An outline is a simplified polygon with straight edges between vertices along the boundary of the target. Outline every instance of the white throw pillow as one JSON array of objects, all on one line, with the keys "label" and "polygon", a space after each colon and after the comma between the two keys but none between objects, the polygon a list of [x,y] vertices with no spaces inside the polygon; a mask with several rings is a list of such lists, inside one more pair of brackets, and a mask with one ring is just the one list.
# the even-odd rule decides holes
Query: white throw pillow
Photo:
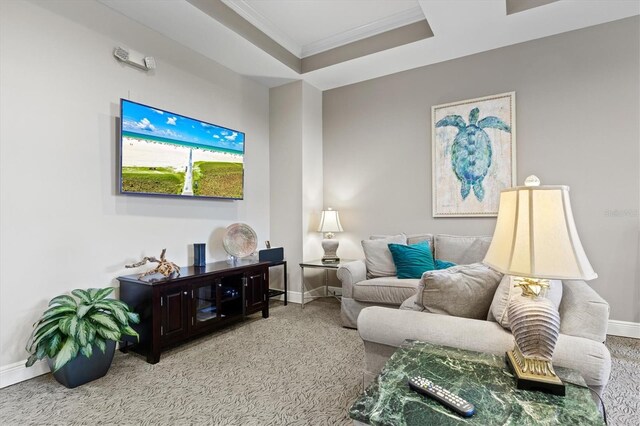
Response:
[{"label": "white throw pillow", "polygon": [[[508,316],[508,306],[511,298],[516,296],[522,293],[522,288],[515,286],[513,281],[516,277],[509,275],[504,275],[496,291],[491,305],[490,312],[488,316],[488,320],[493,320],[499,323],[506,329],[510,330],[510,326]],[[561,302],[563,286],[561,280],[550,280],[550,286],[546,296],[558,309]]]},{"label": "white throw pillow", "polygon": [[396,268],[390,251],[388,247],[390,243],[406,245],[406,235],[401,234],[381,239],[361,240],[364,253],[368,278],[396,276]]}]

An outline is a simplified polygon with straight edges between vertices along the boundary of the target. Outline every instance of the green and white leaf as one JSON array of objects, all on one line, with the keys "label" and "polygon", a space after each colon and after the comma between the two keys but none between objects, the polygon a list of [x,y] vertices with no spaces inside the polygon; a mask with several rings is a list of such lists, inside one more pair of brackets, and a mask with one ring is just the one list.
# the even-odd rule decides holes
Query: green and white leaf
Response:
[{"label": "green and white leaf", "polygon": [[138,313],[130,312],[127,313],[127,315],[130,323],[138,324],[140,322],[140,318]]},{"label": "green and white leaf", "polygon": [[77,297],[82,301],[90,305],[93,301],[93,299],[88,291],[81,289],[76,289],[72,291],[72,294]]},{"label": "green and white leaf", "polygon": [[50,358],[54,358],[62,347],[62,341],[63,335],[59,332],[52,335],[46,343],[47,350],[47,354]]},{"label": "green and white leaf", "polygon": [[81,353],[88,358],[90,358],[92,354],[93,349],[92,345],[85,345],[87,346],[82,346],[80,350]]},{"label": "green and white leaf", "polygon": [[104,354],[106,351],[106,341],[100,337],[96,336],[94,343]]},{"label": "green and white leaf", "polygon": [[89,318],[97,324],[108,328],[114,331],[119,331],[119,327],[117,323],[109,316],[108,316],[103,313],[93,313]]},{"label": "green and white leaf", "polygon": [[110,330],[106,328],[98,328],[97,330],[97,334],[103,337],[104,339],[118,341],[120,340],[121,334],[119,331],[116,331]]},{"label": "green and white leaf", "polygon": [[76,300],[72,297],[68,295],[60,295],[50,300],[49,305],[50,306],[57,304],[63,306],[67,306],[75,308],[77,304]]},{"label": "green and white leaf", "polygon": [[58,305],[50,308],[45,311],[41,317],[40,321],[42,321],[58,316],[70,313],[76,313],[76,307]]},{"label": "green and white leaf", "polygon": [[42,359],[46,356],[47,356],[46,346],[43,344],[39,345],[36,351],[36,355],[37,359]]},{"label": "green and white leaf", "polygon": [[26,367],[31,367],[38,359],[36,355],[35,354],[31,354],[28,358],[25,364]]},{"label": "green and white leaf", "polygon": [[57,331],[59,328],[57,324],[49,324],[46,329],[41,333],[29,347],[28,352],[32,352],[33,347],[37,349],[41,341],[47,337],[48,336]]},{"label": "green and white leaf", "polygon": [[41,323],[35,327],[29,338],[27,342],[26,349],[29,352],[31,352],[31,348],[35,345],[35,340],[39,337],[46,331],[46,327],[53,323],[57,324],[60,320],[57,318],[53,318]]},{"label": "green and white leaf", "polygon": [[77,312],[77,317],[79,318],[83,318],[94,306],[94,304],[82,304],[78,307]]},{"label": "green and white leaf", "polygon": [[85,346],[90,343],[89,338],[89,325],[88,321],[81,319],[78,322],[76,338],[77,337],[80,346]]},{"label": "green and white leaf", "polygon": [[58,370],[68,362],[72,359],[76,357],[78,352],[79,348],[76,342],[72,337],[68,336],[65,340],[63,345],[57,355],[55,359],[54,372]]},{"label": "green and white leaf", "polygon": [[123,308],[116,304],[109,303],[108,299],[107,300],[99,301],[93,305],[98,309],[106,310],[110,312],[117,320],[119,322],[125,326],[128,322],[127,311],[123,309]]},{"label": "green and white leaf", "polygon": [[128,325],[121,329],[121,333],[125,335],[129,335],[137,338],[139,342],[139,335],[133,328]]},{"label": "green and white leaf", "polygon": [[93,297],[95,301],[99,301],[104,299],[112,293],[115,289],[114,287],[109,287],[98,290],[94,297]]},{"label": "green and white leaf", "polygon": [[71,335],[70,328],[71,322],[73,318],[78,318],[75,316],[70,316],[64,318],[59,321],[59,327],[62,332],[67,335]]},{"label": "green and white leaf", "polygon": [[73,316],[70,321],[69,327],[69,331],[68,335],[75,338],[77,336],[79,320],[77,316]]}]

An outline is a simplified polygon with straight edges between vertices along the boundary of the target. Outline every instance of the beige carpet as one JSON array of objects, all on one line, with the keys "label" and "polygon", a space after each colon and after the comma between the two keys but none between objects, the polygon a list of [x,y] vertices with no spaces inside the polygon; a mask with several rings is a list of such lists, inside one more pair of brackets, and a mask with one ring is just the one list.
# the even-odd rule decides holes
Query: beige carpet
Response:
[{"label": "beige carpet", "polygon": [[612,370],[609,382],[604,394],[604,399],[609,425],[631,425],[635,426],[640,424],[640,339],[636,339],[608,336],[606,344],[612,355]]},{"label": "beige carpet", "polygon": [[[147,364],[142,358],[117,352],[112,368],[104,378],[72,390],[61,387],[49,374],[0,390],[0,423],[4,425],[82,424],[169,425],[203,424],[210,425],[332,425],[351,424],[346,415],[348,407],[360,393],[363,347],[356,331],[342,328],[339,323],[339,305],[335,300],[324,299],[309,303],[303,311],[295,303],[285,307],[277,302],[272,306],[271,317],[265,321],[258,315],[250,321],[217,334],[205,337],[165,353],[157,365]],[[640,342],[631,339],[609,338],[608,345],[615,357],[612,378],[605,396],[610,425],[632,425],[639,418]]]}]

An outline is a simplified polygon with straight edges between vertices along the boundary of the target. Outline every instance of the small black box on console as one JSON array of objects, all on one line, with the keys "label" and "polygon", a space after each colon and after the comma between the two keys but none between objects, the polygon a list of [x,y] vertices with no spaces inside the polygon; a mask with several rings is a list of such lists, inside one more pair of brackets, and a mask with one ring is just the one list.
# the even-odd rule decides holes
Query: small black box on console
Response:
[{"label": "small black box on console", "polygon": [[260,250],[258,254],[260,259],[257,259],[261,262],[267,261],[268,262],[278,262],[284,260],[284,251],[282,246],[278,248],[273,248]]}]

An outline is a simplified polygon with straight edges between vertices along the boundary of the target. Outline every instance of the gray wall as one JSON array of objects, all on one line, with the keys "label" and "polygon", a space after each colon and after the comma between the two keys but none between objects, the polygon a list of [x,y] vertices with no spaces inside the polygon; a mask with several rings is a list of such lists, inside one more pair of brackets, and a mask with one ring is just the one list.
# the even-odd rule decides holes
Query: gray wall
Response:
[{"label": "gray wall", "polygon": [[526,176],[536,173],[545,184],[565,184],[571,186],[571,198],[577,227],[589,259],[600,277],[590,283],[611,305],[611,319],[640,322],[640,302],[638,296],[639,195],[640,191],[639,158],[640,74],[639,17],[615,22],[495,50],[404,72],[324,92],[323,106],[324,134],[324,203],[339,210],[345,233],[341,235],[340,256],[345,257],[363,257],[359,241],[372,233],[419,232],[462,234],[493,234],[494,218],[432,218],[431,197],[431,106],[471,98],[511,91],[516,91],[517,129],[517,180],[520,185]]}]

